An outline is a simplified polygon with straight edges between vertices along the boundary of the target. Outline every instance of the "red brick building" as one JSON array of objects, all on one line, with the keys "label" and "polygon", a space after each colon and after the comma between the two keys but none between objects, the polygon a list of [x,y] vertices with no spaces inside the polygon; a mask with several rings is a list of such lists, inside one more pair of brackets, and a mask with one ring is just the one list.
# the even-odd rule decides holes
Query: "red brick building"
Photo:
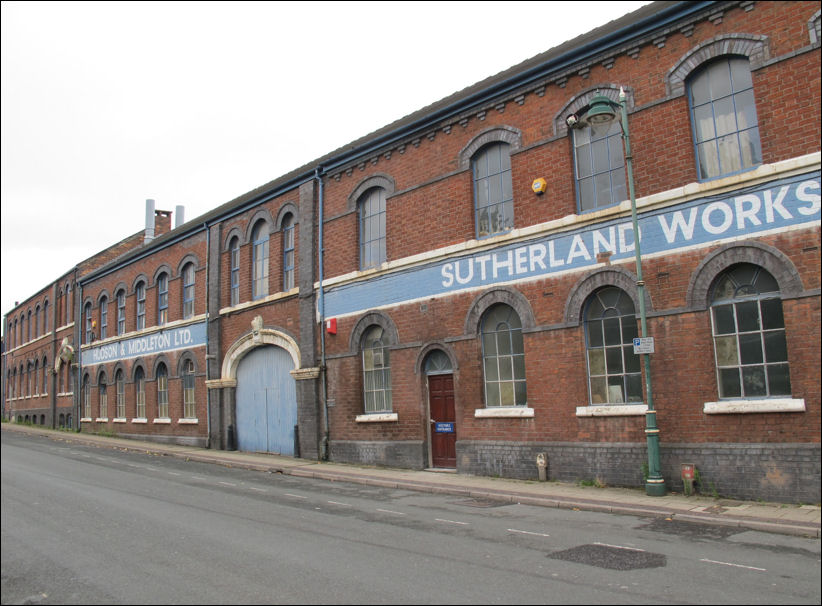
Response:
[{"label": "red brick building", "polygon": [[[58,425],[61,394],[73,394],[72,424],[80,429],[351,462],[418,468],[453,468],[462,473],[537,478],[537,455],[545,455],[549,478],[637,486],[658,471],[668,488],[681,488],[680,466],[696,464],[703,487],[729,496],[817,502],[820,498],[820,12],[816,2],[656,2],[431,105],[178,227],[89,267],[80,266],[6,315],[5,404],[14,419]],[[65,333],[78,389],[29,388],[32,375],[47,383]],[[57,302],[70,282],[74,317],[62,327]],[[654,337],[649,372],[633,346],[638,337]],[[636,230],[632,221],[631,185],[635,186]],[[641,247],[641,282],[635,245],[638,230]]]}]

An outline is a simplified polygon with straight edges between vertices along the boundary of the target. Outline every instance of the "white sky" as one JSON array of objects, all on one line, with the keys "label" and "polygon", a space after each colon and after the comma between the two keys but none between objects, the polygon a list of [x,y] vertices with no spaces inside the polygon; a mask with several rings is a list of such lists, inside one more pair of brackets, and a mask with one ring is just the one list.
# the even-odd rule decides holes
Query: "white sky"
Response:
[{"label": "white sky", "polygon": [[154,198],[158,209],[174,211],[177,205],[185,205],[185,220],[191,219],[416,110],[640,7],[648,2],[180,2],[5,2],[1,3],[2,87],[1,314],[6,313],[82,260],[144,228],[145,199]]}]

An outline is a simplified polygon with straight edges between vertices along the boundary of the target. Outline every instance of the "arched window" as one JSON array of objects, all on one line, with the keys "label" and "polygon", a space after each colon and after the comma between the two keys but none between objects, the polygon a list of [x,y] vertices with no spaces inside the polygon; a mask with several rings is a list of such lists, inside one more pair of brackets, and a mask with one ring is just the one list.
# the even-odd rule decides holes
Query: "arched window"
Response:
[{"label": "arched window", "polygon": [[100,339],[104,339],[107,338],[107,328],[108,306],[108,300],[105,296],[100,299],[99,307],[100,321]]},{"label": "arched window", "polygon": [[34,329],[33,333],[36,340],[40,335],[40,306],[41,305],[37,304],[34,311]]},{"label": "arched window", "polygon": [[36,396],[39,395],[39,360],[35,360],[33,370],[33,388],[32,395]]},{"label": "arched window", "polygon": [[195,271],[193,263],[188,263],[183,269],[183,319],[188,319],[193,317],[195,313]]},{"label": "arched window", "polygon": [[136,407],[135,414],[135,418],[146,419],[146,409],[145,374],[142,367],[138,367],[135,372],[134,381]]},{"label": "arched window", "polygon": [[118,369],[115,376],[116,392],[116,418],[125,418],[126,414],[125,405],[125,383],[123,371]]},{"label": "arched window", "polygon": [[182,371],[183,387],[184,417],[190,419],[196,418],[195,391],[195,371],[193,361],[189,359],[183,363],[183,373]]},{"label": "arched window", "polygon": [[751,73],[748,59],[740,56],[728,56],[709,63],[697,71],[688,81],[689,104],[691,115],[699,178],[705,180],[741,172],[761,164],[762,155]]},{"label": "arched window", "polygon": [[240,256],[239,237],[233,237],[229,245],[230,253],[230,298],[231,296],[230,305],[233,306],[239,305],[240,300],[239,296],[240,284]]},{"label": "arched window", "polygon": [[638,334],[633,301],[626,292],[616,287],[608,286],[595,291],[586,301],[584,315],[590,398],[591,405],[608,404],[639,403],[643,400],[640,357],[633,353],[633,340]]},{"label": "arched window", "polygon": [[161,326],[167,323],[168,319],[168,275],[165,273],[161,273],[157,279],[157,309],[158,313],[157,318],[157,323]]},{"label": "arched window", "polygon": [[392,408],[392,394],[389,351],[384,340],[384,331],[382,327],[375,325],[369,328],[364,334],[362,344],[362,353],[364,380],[364,412],[369,413],[390,412]]},{"label": "arched window", "polygon": [[48,392],[48,383],[49,369],[48,362],[46,357],[44,357],[42,363],[42,394],[47,396]]},{"label": "arched window", "polygon": [[711,300],[712,322],[719,393],[720,398],[751,398],[791,395],[791,388],[785,328],[779,285],[770,273],[757,265],[743,263],[731,267],[718,276],[713,286]]},{"label": "arched window", "polygon": [[269,247],[269,231],[267,222],[261,220],[256,224],[252,233],[252,296],[255,300],[268,296]]},{"label": "arched window", "polygon": [[156,376],[157,388],[158,418],[164,419],[169,418],[168,389],[168,373],[165,364],[161,363],[157,368]]},{"label": "arched window", "polygon": [[93,327],[92,310],[92,306],[90,302],[87,302],[84,308],[85,326],[85,343],[90,343],[94,340]]},{"label": "arched window", "polygon": [[72,313],[73,304],[71,294],[72,292],[70,283],[66,283],[65,290],[65,321],[66,325],[70,324],[73,320],[73,311]]},{"label": "arched window", "polygon": [[289,213],[284,218],[282,222],[283,258],[283,290],[287,291],[295,286],[295,225],[293,215]]},{"label": "arched window", "polygon": [[31,315],[31,310],[29,309],[27,313],[27,341],[30,341],[32,338],[32,327],[31,323],[32,319]]},{"label": "arched window", "polygon": [[136,330],[143,330],[146,326],[146,289],[145,282],[140,281],[135,287],[136,299]]},{"label": "arched window", "polygon": [[123,335],[126,331],[126,295],[124,290],[120,289],[116,294],[117,308],[117,335]]},{"label": "arched window", "polygon": [[99,403],[99,417],[106,420],[108,416],[107,405],[107,383],[105,374],[101,374],[98,381]]},{"label": "arched window", "polygon": [[591,211],[617,204],[628,198],[626,184],[624,154],[621,126],[618,119],[602,124],[581,124],[572,130],[574,146],[575,173],[578,207],[580,213]]},{"label": "arched window", "polygon": [[387,260],[386,241],[386,196],[384,188],[376,187],[365,192],[360,198],[358,202],[360,237],[360,269],[367,269],[379,266]]},{"label": "arched window", "polygon": [[49,330],[49,318],[48,313],[49,305],[48,301],[44,301],[43,307],[43,311],[42,330],[43,334],[47,334]]},{"label": "arched window", "polygon": [[509,145],[504,143],[492,143],[484,147],[475,154],[472,160],[475,206],[476,233],[478,238],[491,236],[509,231],[514,227],[513,199],[510,154]]},{"label": "arched window", "polygon": [[90,382],[88,374],[83,377],[82,390],[83,414],[84,418],[91,418]]},{"label": "arched window", "polygon": [[525,406],[527,402],[527,393],[525,371],[525,361],[521,319],[513,308],[504,304],[495,304],[484,313],[481,323],[482,350],[486,407],[513,406]]}]

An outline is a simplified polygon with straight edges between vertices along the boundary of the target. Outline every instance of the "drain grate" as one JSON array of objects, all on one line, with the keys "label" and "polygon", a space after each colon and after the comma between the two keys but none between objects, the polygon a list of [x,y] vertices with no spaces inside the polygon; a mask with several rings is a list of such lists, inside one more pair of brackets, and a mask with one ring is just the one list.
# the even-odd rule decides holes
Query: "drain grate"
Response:
[{"label": "drain grate", "polygon": [[588,544],[553,553],[546,557],[614,570],[631,570],[648,568],[665,567],[667,562],[665,555],[647,552],[640,550],[623,548],[597,544]]}]

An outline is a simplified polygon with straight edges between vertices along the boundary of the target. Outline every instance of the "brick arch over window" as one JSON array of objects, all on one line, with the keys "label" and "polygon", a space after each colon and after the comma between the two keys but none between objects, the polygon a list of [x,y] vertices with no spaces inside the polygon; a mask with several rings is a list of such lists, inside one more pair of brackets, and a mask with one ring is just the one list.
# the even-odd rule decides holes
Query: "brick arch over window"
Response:
[{"label": "brick arch over window", "polygon": [[363,336],[369,327],[376,325],[380,326],[383,330],[387,346],[391,347],[399,344],[398,331],[392,319],[385,313],[378,311],[373,311],[367,313],[359,319],[352,330],[349,343],[349,351],[352,353],[359,353],[361,349]]},{"label": "brick arch over window", "polygon": [[[396,188],[394,180],[389,174],[380,173],[365,178],[357,185],[349,196],[347,202],[347,209],[350,211],[356,211],[358,203],[362,195],[371,188],[382,188],[385,192],[386,199],[395,192]],[[295,218],[297,216],[295,211]]]},{"label": "brick arch over window", "polygon": [[185,350],[179,357],[177,364],[177,376],[181,377],[185,368],[185,364],[189,361],[193,362],[195,375],[199,370],[196,357],[190,350]]},{"label": "brick arch over window", "polygon": [[[632,300],[636,310],[640,310],[638,291],[636,284],[636,275],[624,269],[616,267],[609,267],[595,270],[587,274],[576,283],[572,289],[566,303],[565,314],[565,322],[570,325],[579,325],[581,321],[583,306],[590,295],[603,286],[614,286],[626,292]],[[645,289],[645,306],[648,311],[653,310],[647,288]]]},{"label": "brick arch over window", "polygon": [[716,277],[723,271],[736,264],[745,263],[757,265],[767,270],[779,284],[781,296],[799,295],[804,290],[801,278],[795,266],[787,256],[776,248],[757,242],[749,242],[744,244],[731,244],[723,246],[706,257],[700,264],[692,275],[687,294],[688,306],[693,309],[707,309],[710,304],[710,289]]},{"label": "brick arch over window", "polygon": [[488,129],[475,136],[459,153],[459,168],[462,170],[468,170],[471,166],[471,161],[475,154],[484,146],[491,143],[507,143],[510,147],[509,152],[513,153],[521,148],[521,144],[522,135],[520,130],[509,126],[501,126]]},{"label": "brick arch over window", "polygon": [[597,95],[601,95],[605,96],[615,103],[619,103],[620,87],[625,91],[627,107],[629,113],[634,107],[634,99],[633,88],[627,86],[614,83],[603,83],[589,88],[572,97],[555,115],[553,120],[554,136],[566,136],[568,133],[567,119],[571,114],[575,114],[590,104],[591,99]]},{"label": "brick arch over window", "polygon": [[244,237],[242,232],[239,227],[234,226],[230,229],[224,239],[224,243],[223,252],[229,252],[231,243],[234,238],[237,238],[238,243],[241,244],[244,242]]},{"label": "brick arch over window", "polygon": [[275,226],[278,231],[282,231],[283,222],[287,215],[291,214],[293,218],[293,225],[298,223],[298,206],[292,202],[287,202],[282,205],[277,214],[276,222]]},{"label": "brick arch over window", "polygon": [[154,274],[152,284],[156,286],[159,278],[164,272],[170,281],[174,276],[171,267],[167,264],[164,263],[155,270]]},{"label": "brick arch over window", "polygon": [[442,351],[448,358],[451,365],[452,372],[456,373],[458,369],[458,359],[453,349],[448,345],[440,341],[428,343],[420,349],[415,362],[414,371],[416,375],[424,374],[423,366],[428,355],[435,351]]},{"label": "brick arch over window", "polygon": [[534,328],[536,323],[532,308],[526,297],[516,290],[509,287],[498,287],[485,292],[476,297],[472,303],[466,316],[463,333],[467,336],[477,336],[480,326],[480,320],[487,309],[498,303],[506,304],[515,310],[519,317],[523,330]]},{"label": "brick arch over window", "polygon": [[770,57],[769,40],[767,36],[750,34],[726,34],[700,44],[683,55],[680,59],[669,71],[666,78],[667,93],[669,97],[684,95],[686,90],[686,80],[689,75],[705,63],[721,56],[734,55],[747,57],[752,71],[762,66]]},{"label": "brick arch over window", "polygon": [[189,263],[193,264],[195,270],[199,270],[200,266],[198,257],[192,253],[186,255],[179,263],[177,269],[177,275],[182,276],[182,271],[185,266]]},{"label": "brick arch over window", "polygon": [[270,213],[267,209],[258,209],[250,219],[246,228],[245,239],[244,243],[250,243],[251,241],[253,231],[261,220],[265,222],[267,226],[267,234],[270,235],[274,230],[274,221]]}]

